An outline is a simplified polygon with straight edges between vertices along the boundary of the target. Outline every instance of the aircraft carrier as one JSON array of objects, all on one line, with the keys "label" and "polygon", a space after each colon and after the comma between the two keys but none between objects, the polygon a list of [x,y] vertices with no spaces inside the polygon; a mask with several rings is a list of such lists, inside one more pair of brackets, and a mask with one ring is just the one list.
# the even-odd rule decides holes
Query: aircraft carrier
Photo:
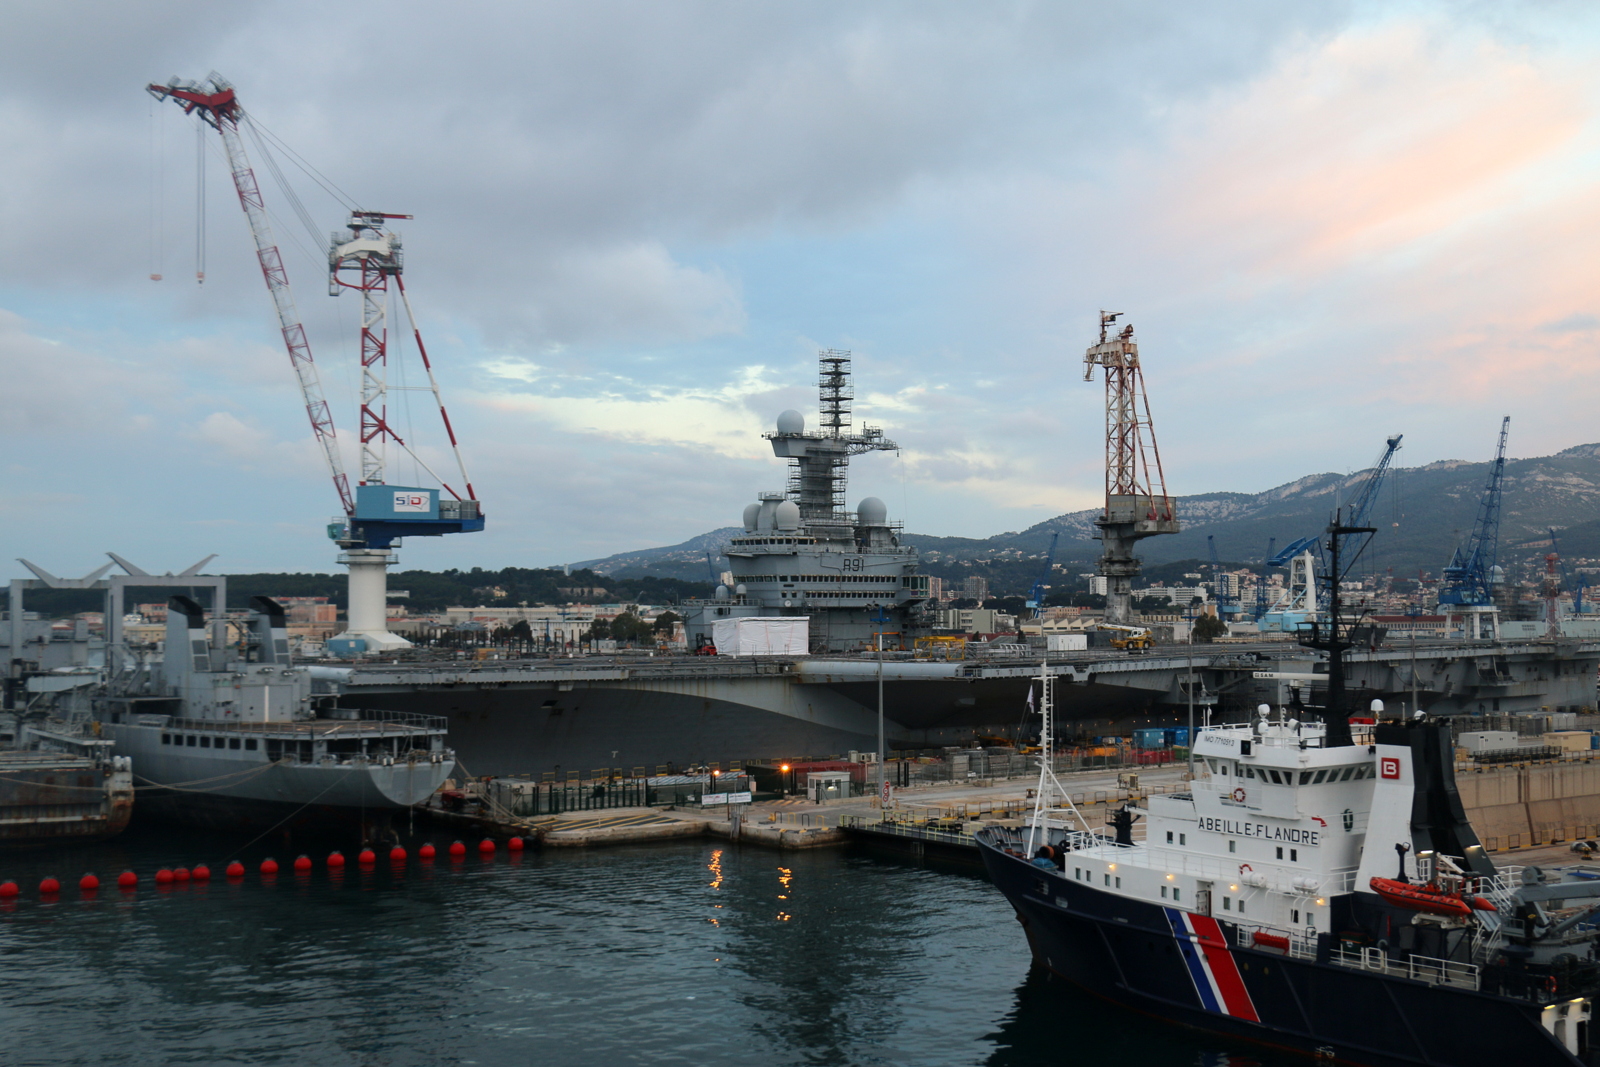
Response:
[{"label": "aircraft carrier", "polygon": [[[623,655],[474,663],[452,660],[310,666],[315,702],[368,713],[406,713],[442,719],[463,774],[589,773],[596,769],[822,756],[876,748],[881,687],[885,735],[891,750],[958,746],[981,736],[1030,734],[1029,690],[1043,654],[1018,647],[961,661],[919,660],[916,637],[929,631],[920,613],[929,593],[914,547],[902,544],[882,502],[870,497],[845,512],[845,479],[850,456],[896,447],[876,428],[851,429],[849,355],[822,353],[820,427],[809,432],[799,412],[784,412],[767,439],[791,468],[785,490],[764,493],[743,512],[743,531],[727,548],[734,584],[682,608],[691,649],[706,644],[722,619],[804,619],[809,646],[775,655]],[[1063,731],[1095,736],[1151,725],[1182,725],[1192,699],[1198,714],[1299,701],[1316,708],[1325,690],[1326,655],[1283,640],[1246,645],[1159,646],[1142,654],[1112,649],[1048,654]],[[1600,638],[1533,637],[1382,644],[1346,652],[1347,685],[1357,697],[1441,715],[1481,716],[1593,710]],[[197,577],[198,565],[181,575],[59,579],[33,567],[37,579],[11,582],[10,625],[3,627],[9,706],[25,704],[48,679],[26,668],[83,667],[83,637],[24,621],[23,588],[107,588],[109,667],[116,674],[124,588],[146,584],[180,586],[221,582]],[[1107,569],[1137,570],[1124,543],[1146,532],[1136,528],[1109,549]],[[1171,508],[1164,488],[1134,485],[1129,497]],[[1116,343],[1119,355],[1137,356],[1125,334]],[[52,640],[80,650],[51,651]]]},{"label": "aircraft carrier", "polygon": [[[764,493],[743,511],[743,531],[726,549],[734,584],[683,608],[689,647],[705,649],[720,619],[805,619],[810,647],[773,656],[587,657],[474,665],[446,663],[317,668],[318,681],[346,707],[391,709],[447,717],[452,743],[467,774],[559,773],[840,754],[877,748],[880,685],[886,740],[892,750],[968,744],[975,737],[1032,733],[1028,694],[1042,655],[1021,649],[956,662],[918,660],[917,637],[930,631],[920,612],[929,594],[915,548],[902,544],[882,502],[868,496],[851,512],[843,510],[849,457],[897,447],[874,427],[852,428],[849,353],[826,351],[820,355],[818,429],[808,431],[801,413],[784,411],[767,439],[791,469],[785,490]],[[1319,705],[1326,688],[1326,655],[1282,640],[1251,645],[1166,646],[1142,653],[1107,649],[1047,656],[1065,729],[1087,735],[1120,734],[1139,726],[1179,724],[1190,706],[1253,709],[1258,703]],[[1358,697],[1442,715],[1486,715],[1593,709],[1600,640],[1557,638],[1510,642],[1477,640],[1352,649],[1346,653],[1347,683]],[[1133,540],[1178,529],[1170,498],[1137,457],[1110,457],[1108,465],[1127,471],[1109,500],[1140,503],[1108,540],[1102,571],[1119,576],[1121,601],[1137,568]],[[1090,365],[1138,369],[1131,329],[1108,338],[1112,316],[1102,316],[1101,343],[1089,349]],[[1137,450],[1131,430],[1107,436]],[[1112,420],[1132,406],[1107,404]],[[1107,390],[1127,388],[1126,374]]]}]

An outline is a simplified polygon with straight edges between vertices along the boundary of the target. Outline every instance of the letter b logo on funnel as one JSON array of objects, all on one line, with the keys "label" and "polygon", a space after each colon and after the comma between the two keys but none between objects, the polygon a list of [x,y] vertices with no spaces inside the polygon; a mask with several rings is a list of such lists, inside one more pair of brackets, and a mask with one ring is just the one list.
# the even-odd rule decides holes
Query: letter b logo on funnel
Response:
[{"label": "letter b logo on funnel", "polygon": [[1401,764],[1399,759],[1394,757],[1382,757],[1380,761],[1380,776],[1385,779],[1399,779],[1401,775]]}]

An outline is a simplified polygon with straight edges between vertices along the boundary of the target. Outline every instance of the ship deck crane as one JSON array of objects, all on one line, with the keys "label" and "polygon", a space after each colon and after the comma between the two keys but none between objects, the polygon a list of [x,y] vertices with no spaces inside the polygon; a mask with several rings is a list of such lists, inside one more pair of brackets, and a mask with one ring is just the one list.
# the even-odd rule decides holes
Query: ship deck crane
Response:
[{"label": "ship deck crane", "polygon": [[[344,469],[333,420],[252,165],[240,134],[248,119],[231,84],[214,71],[201,83],[177,79],[145,87],[155,99],[169,100],[215,129],[222,139],[230,168],[315,437],[325,456],[344,514],[327,532],[345,551],[338,560],[350,567],[348,629],[329,643],[333,652],[360,653],[408,647],[409,642],[387,630],[386,569],[397,561],[391,550],[399,538],[483,530],[484,521],[404,287],[399,237],[383,227],[387,221],[411,216],[365,211],[352,212],[348,236],[335,235],[329,257],[330,293],[353,287],[363,293],[361,344],[362,382],[360,415],[361,479],[354,492]],[[463,495],[438,476],[389,423],[385,405],[387,350],[387,291],[390,278],[394,278],[459,471]],[[386,480],[384,444],[392,440],[443,486],[448,500],[437,489],[389,484]],[[359,282],[346,282],[341,273],[358,271]]]},{"label": "ship deck crane", "polygon": [[1051,576],[1053,569],[1053,561],[1060,535],[1060,531],[1054,531],[1046,554],[1044,567],[1042,573],[1032,586],[1025,601],[1024,607],[1037,611],[1041,609],[1043,604],[1045,584]]}]

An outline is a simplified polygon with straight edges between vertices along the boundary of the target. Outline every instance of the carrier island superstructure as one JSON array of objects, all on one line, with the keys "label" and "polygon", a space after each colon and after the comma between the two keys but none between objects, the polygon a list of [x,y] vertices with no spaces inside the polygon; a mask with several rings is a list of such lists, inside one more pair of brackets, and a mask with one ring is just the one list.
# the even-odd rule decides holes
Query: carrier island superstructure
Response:
[{"label": "carrier island superstructure", "polygon": [[777,416],[776,431],[765,435],[777,456],[790,462],[788,485],[784,492],[764,492],[743,510],[743,535],[732,539],[726,550],[734,585],[718,587],[714,599],[686,604],[685,629],[691,650],[712,645],[717,620],[758,617],[805,617],[812,652],[839,652],[874,647],[909,648],[915,613],[928,598],[928,578],[917,574],[917,550],[900,542],[898,524],[889,523],[886,505],[876,497],[864,498],[853,513],[844,510],[849,457],[869,452],[899,449],[879,428],[864,425],[853,433],[851,353],[827,349],[819,355],[820,428],[808,433],[802,413],[790,409]]}]

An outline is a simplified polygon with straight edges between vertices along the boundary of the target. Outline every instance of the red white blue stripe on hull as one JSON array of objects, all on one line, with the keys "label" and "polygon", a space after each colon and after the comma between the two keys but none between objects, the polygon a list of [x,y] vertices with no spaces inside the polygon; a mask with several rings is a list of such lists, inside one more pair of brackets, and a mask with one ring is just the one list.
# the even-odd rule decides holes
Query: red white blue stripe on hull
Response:
[{"label": "red white blue stripe on hull", "polygon": [[1260,1019],[1223,932],[1214,918],[1164,907],[1165,914],[1175,936],[1202,1005],[1209,1011],[1253,1022]]}]

